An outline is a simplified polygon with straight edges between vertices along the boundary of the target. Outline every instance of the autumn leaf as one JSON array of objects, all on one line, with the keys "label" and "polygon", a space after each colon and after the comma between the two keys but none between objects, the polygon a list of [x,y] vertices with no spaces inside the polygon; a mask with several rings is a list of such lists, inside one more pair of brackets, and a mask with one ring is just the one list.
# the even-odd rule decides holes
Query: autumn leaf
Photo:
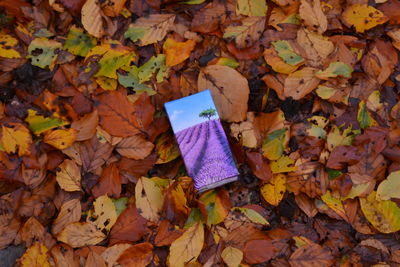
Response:
[{"label": "autumn leaf", "polygon": [[191,261],[196,260],[200,253],[202,249],[204,241],[204,228],[202,222],[198,222],[192,226],[185,231],[182,236],[178,238],[171,244],[170,248],[168,264],[171,267],[183,267],[187,262]]},{"label": "autumn leaf", "polygon": [[32,109],[28,109],[28,115],[25,119],[25,120],[29,125],[30,130],[35,134],[38,135],[48,130],[61,126],[68,124],[68,122],[56,117],[47,117],[40,115],[38,115],[38,112]]},{"label": "autumn leaf", "polygon": [[139,159],[143,159],[149,155],[150,154],[154,147],[153,143],[150,142],[145,139],[141,136],[139,135],[135,135],[130,137],[125,138],[121,141],[120,141],[116,147],[117,152],[123,156],[133,159],[137,160]]},{"label": "autumn leaf", "polygon": [[117,166],[115,163],[111,163],[111,164],[104,168],[101,174],[100,178],[95,186],[92,187],[92,192],[95,197],[99,197],[103,195],[106,195],[118,198],[120,197],[121,189],[121,179],[119,171]]},{"label": "autumn leaf", "polygon": [[91,48],[95,47],[97,43],[96,39],[84,33],[84,31],[74,25],[72,25],[67,36],[67,38],[63,48],[65,49],[72,54],[84,57],[88,54]]},{"label": "autumn leaf", "polygon": [[20,54],[14,47],[18,44],[18,40],[15,38],[1,31],[0,34],[0,53],[2,57],[9,58],[20,58],[21,56]]},{"label": "autumn leaf", "polygon": [[322,79],[326,80],[330,78],[334,78],[340,76],[347,78],[351,78],[351,74],[353,70],[350,66],[345,63],[341,62],[331,62],[327,69],[323,71],[318,71],[314,74],[320,79]]},{"label": "autumn leaf", "polygon": [[243,258],[243,253],[241,250],[234,247],[228,246],[222,251],[221,256],[224,261],[227,265],[229,267],[238,267],[240,264]]},{"label": "autumn leaf", "polygon": [[230,203],[228,193],[224,190],[221,189],[217,190],[211,190],[204,193],[200,196],[199,200],[200,208],[202,212],[206,219],[207,225],[210,226],[214,224],[218,224],[222,222],[228,214],[230,209]]},{"label": "autumn leaf", "polygon": [[188,58],[189,58],[191,51],[195,48],[196,42],[192,40],[188,40],[184,42],[179,42],[173,39],[173,38],[169,38],[164,42],[163,47],[164,52],[165,50],[166,58],[166,65],[170,67],[179,64],[183,62]]},{"label": "autumn leaf", "polygon": [[364,101],[360,101],[359,105],[359,109],[357,115],[357,119],[361,128],[363,129],[376,125],[376,121],[372,118],[371,114],[368,110]]},{"label": "autumn leaf", "polygon": [[234,211],[238,211],[240,212],[248,218],[251,222],[262,225],[269,225],[269,223],[263,216],[253,209],[249,208],[239,207],[235,207],[230,210]]},{"label": "autumn leaf", "polygon": [[48,132],[44,134],[43,142],[51,145],[61,150],[67,148],[72,145],[75,141],[76,140],[77,132],[75,129],[71,128],[69,129],[59,129]]},{"label": "autumn leaf", "polygon": [[79,199],[73,199],[63,203],[56,219],[54,220],[52,228],[52,233],[56,235],[63,230],[65,226],[71,223],[77,222],[80,220],[81,216],[81,204]]},{"label": "autumn leaf", "polygon": [[323,196],[322,194],[321,198],[326,205],[334,211],[341,217],[346,220],[348,220],[343,204],[339,198],[335,198],[334,195],[333,197],[330,191],[327,191]]},{"label": "autumn leaf", "polygon": [[275,174],[277,175],[273,175],[271,180],[266,184],[261,187],[261,193],[264,199],[270,204],[276,206],[279,204],[283,197],[285,192],[286,192],[286,179],[285,175],[281,174]]},{"label": "autumn leaf", "polygon": [[247,80],[238,72],[231,68],[226,66],[216,65],[206,66],[200,73],[198,80],[198,85],[199,91],[210,89],[212,94],[213,99],[218,110],[218,113],[221,119],[233,122],[243,121],[246,117],[247,107],[246,103],[248,98],[249,89]]},{"label": "autumn leaf", "polygon": [[287,172],[294,171],[296,170],[296,166],[291,166],[294,164],[294,160],[290,158],[287,156],[283,156],[278,159],[279,160],[272,161],[270,165],[272,173],[282,173]]},{"label": "autumn leaf", "polygon": [[51,266],[48,260],[48,251],[47,247],[42,244],[38,242],[36,242],[36,243],[26,250],[24,254],[21,258],[21,266],[26,267],[49,267]]},{"label": "autumn leaf", "polygon": [[30,133],[28,129],[23,125],[19,123],[8,123],[3,125],[2,124],[1,140],[1,144],[5,152],[10,153],[18,153],[19,156],[30,155],[29,147],[32,143],[32,138]]},{"label": "autumn leaf", "polygon": [[105,251],[101,253],[101,257],[104,259],[105,263],[109,266],[113,266],[118,263],[117,262],[118,258],[129,248],[133,246],[131,244],[123,243],[119,243],[121,244],[116,244],[108,247]]},{"label": "autumn leaf", "polygon": [[100,231],[108,233],[115,223],[118,217],[116,212],[116,208],[112,200],[106,195],[97,198],[93,203],[93,212],[88,214],[87,221],[92,222],[96,227]]},{"label": "autumn leaf", "polygon": [[368,30],[378,25],[385,23],[388,19],[381,11],[371,6],[364,4],[354,4],[347,7],[344,11],[342,15],[345,23],[350,26],[354,26],[357,32],[361,32],[362,33],[366,30]]},{"label": "autumn leaf", "polygon": [[51,71],[54,68],[57,57],[56,50],[61,48],[62,44],[54,40],[50,40],[46,38],[42,37],[40,38],[36,38],[29,44],[28,51],[29,55],[26,57],[31,59],[31,64],[39,67],[44,68],[49,67]]},{"label": "autumn leaf", "polygon": [[265,16],[267,11],[267,5],[265,1],[261,0],[238,0],[236,4],[236,13],[248,16]]},{"label": "autumn leaf", "polygon": [[244,258],[247,263],[254,264],[262,263],[267,261],[271,259],[274,254],[275,249],[273,245],[271,240],[252,240],[248,242],[247,242],[244,248]]},{"label": "autumn leaf", "polygon": [[76,222],[66,226],[62,231],[62,232],[58,234],[57,238],[58,240],[67,244],[74,248],[92,245],[95,245],[104,240],[106,237],[103,232],[102,232],[96,228],[96,225],[90,222]]},{"label": "autumn leaf", "polygon": [[153,180],[145,177],[141,177],[138,181],[135,188],[135,192],[136,204],[140,214],[145,218],[151,221],[156,222],[159,220],[160,214],[163,204],[163,195],[160,189]]},{"label": "autumn leaf", "polygon": [[175,15],[171,14],[151,14],[148,18],[142,17],[135,21],[135,23],[130,25],[129,29],[125,33],[125,38],[130,38],[134,42],[140,40],[140,45],[143,46],[150,44],[155,43],[162,40],[170,29],[175,19]]},{"label": "autumn leaf", "polygon": [[276,160],[280,158],[284,152],[285,140],[287,130],[288,129],[284,128],[283,129],[277,130],[269,134],[265,139],[262,146],[263,154],[264,156],[270,160]]},{"label": "autumn leaf", "polygon": [[300,17],[304,20],[304,24],[311,30],[316,31],[316,30],[321,34],[325,32],[327,30],[328,26],[328,21],[326,15],[324,14],[320,0],[314,0],[310,1],[306,0],[301,0],[301,4],[299,9],[299,13]]},{"label": "autumn leaf", "polygon": [[300,64],[304,63],[304,59],[301,56],[296,53],[289,42],[284,40],[279,40],[271,43],[274,47],[280,58],[284,60],[285,62],[286,63],[292,66],[297,66]]},{"label": "autumn leaf", "polygon": [[117,17],[122,11],[126,2],[126,0],[108,0],[103,3],[102,4],[102,9],[105,15],[111,17]]},{"label": "autumn leaf", "polygon": [[157,139],[155,143],[155,149],[157,153],[158,157],[157,162],[155,163],[160,164],[169,162],[180,156],[180,151],[175,139],[175,137],[169,133],[164,133],[158,138]]},{"label": "autumn leaf", "polygon": [[80,169],[74,161],[66,159],[63,163],[59,165],[60,171],[57,172],[57,174],[56,178],[59,185],[63,190],[68,191],[81,191],[81,176]]},{"label": "autumn leaf", "polygon": [[94,111],[90,113],[85,115],[78,120],[72,122],[71,127],[77,131],[76,140],[77,141],[82,141],[87,140],[93,137],[93,136],[96,132],[96,128],[98,125],[99,119],[97,110],[94,110]]},{"label": "autumn leaf", "polygon": [[234,39],[236,44],[238,48],[244,48],[253,45],[260,37],[264,29],[265,23],[265,17],[260,17],[254,16],[256,17],[250,17],[246,18],[242,21],[242,25],[238,26],[229,26],[225,29],[223,37],[226,39]]},{"label": "autumn leaf", "polygon": [[81,15],[81,19],[83,27],[87,30],[87,32],[95,37],[99,38],[103,36],[104,32],[103,16],[104,16],[102,11],[97,1],[93,0],[87,0],[83,6],[82,5]]},{"label": "autumn leaf", "polygon": [[152,260],[153,256],[153,252],[152,251],[153,247],[150,243],[146,242],[144,243],[136,244],[125,250],[120,256],[117,261],[123,266],[131,266],[144,267],[148,265]]},{"label": "autumn leaf", "polygon": [[363,213],[369,222],[379,231],[383,233],[391,233],[396,232],[400,230],[400,209],[395,202],[388,200],[378,200],[376,196],[376,192],[374,191],[366,198],[359,198],[360,202],[361,209]]},{"label": "autumn leaf", "polygon": [[320,81],[315,76],[316,69],[308,67],[306,67],[298,71],[289,74],[284,83],[284,97],[291,97],[296,100],[298,100],[302,98],[314,90],[318,85]]},{"label": "autumn leaf", "polygon": [[376,195],[376,199],[379,200],[388,200],[391,198],[400,198],[399,193],[400,181],[399,177],[400,173],[399,171],[395,171],[395,172],[390,173],[388,177],[383,181],[380,183],[377,189]]},{"label": "autumn leaf", "polygon": [[331,266],[333,263],[333,258],[327,250],[322,248],[319,244],[310,243],[312,244],[306,244],[300,247],[295,251],[291,254],[289,261],[291,266],[296,267],[301,267],[313,265],[314,266]]}]

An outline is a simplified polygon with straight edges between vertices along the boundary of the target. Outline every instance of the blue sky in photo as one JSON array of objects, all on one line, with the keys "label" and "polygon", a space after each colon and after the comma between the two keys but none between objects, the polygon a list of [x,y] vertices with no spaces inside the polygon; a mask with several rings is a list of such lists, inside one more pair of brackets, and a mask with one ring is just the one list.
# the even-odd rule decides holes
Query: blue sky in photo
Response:
[{"label": "blue sky in photo", "polygon": [[[176,100],[164,104],[174,131],[177,132],[200,123],[207,121],[209,119],[199,117],[200,112],[206,109],[212,108],[216,110],[211,94],[209,90],[205,90],[196,94]],[[210,119],[217,119],[219,116],[214,116]]]}]

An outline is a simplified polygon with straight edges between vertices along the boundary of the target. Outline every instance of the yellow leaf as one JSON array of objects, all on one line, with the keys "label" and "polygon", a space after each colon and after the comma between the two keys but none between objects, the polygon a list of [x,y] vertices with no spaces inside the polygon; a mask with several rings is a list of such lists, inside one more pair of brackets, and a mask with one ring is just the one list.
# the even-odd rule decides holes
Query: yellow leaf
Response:
[{"label": "yellow leaf", "polygon": [[83,6],[82,5],[81,16],[81,21],[83,26],[87,31],[87,32],[95,37],[99,38],[103,36],[104,32],[103,17],[104,16],[102,11],[96,0],[87,0]]},{"label": "yellow leaf", "polygon": [[348,26],[354,26],[357,32],[363,32],[372,28],[378,25],[385,23],[388,19],[381,11],[371,6],[364,4],[355,4],[346,8],[342,15],[345,22]]},{"label": "yellow leaf", "polygon": [[30,130],[36,135],[39,135],[44,132],[51,129],[68,124],[68,122],[62,120],[62,119],[55,117],[45,117],[41,115],[37,115],[37,111],[36,111],[32,109],[28,109],[28,115],[26,119],[25,120],[29,125]]},{"label": "yellow leaf", "polygon": [[102,241],[106,238],[105,234],[98,230],[95,225],[91,222],[76,222],[66,226],[63,230],[57,237],[58,240],[67,244],[74,248],[92,245],[95,245]]},{"label": "yellow leaf", "polygon": [[10,122],[2,126],[2,132],[1,143],[3,147],[5,152],[10,153],[16,153],[18,150],[18,156],[30,155],[29,147],[32,143],[32,140],[30,132],[25,126],[19,123]]},{"label": "yellow leaf", "polygon": [[42,37],[41,38],[37,38],[32,41],[29,45],[28,50],[29,56],[28,54],[27,58],[31,58],[31,64],[39,67],[44,68],[48,67],[53,70],[57,57],[56,50],[61,48],[62,44],[54,40],[50,40],[46,38]]},{"label": "yellow leaf", "polygon": [[21,58],[21,56],[19,52],[13,48],[11,48],[15,46],[18,44],[18,40],[15,38],[5,33],[0,31],[0,53],[1,57],[10,58]]},{"label": "yellow leaf", "polygon": [[99,86],[105,90],[116,90],[118,85],[118,83],[116,79],[106,77],[102,76],[96,78],[96,82],[97,82]]},{"label": "yellow leaf", "polygon": [[48,250],[46,246],[38,242],[34,243],[31,247],[27,249],[21,259],[21,267],[49,267],[51,266],[48,260]]},{"label": "yellow leaf", "polygon": [[172,38],[168,38],[164,43],[163,48],[166,55],[166,65],[169,66],[173,66],[179,64],[183,62],[188,58],[189,58],[191,52],[194,48],[196,44],[196,42],[192,40],[188,40],[184,42],[180,42],[176,41]]},{"label": "yellow leaf", "polygon": [[94,201],[93,206],[94,209],[93,212],[89,212],[87,219],[88,222],[93,222],[94,225],[96,225],[97,229],[103,232],[109,232],[112,227],[115,223],[117,219],[117,215],[116,208],[111,198],[105,195],[99,197]]},{"label": "yellow leaf", "polygon": [[286,192],[286,176],[283,174],[275,174],[277,175],[273,175],[272,179],[266,184],[261,187],[261,193],[265,200],[270,204],[276,206],[279,204],[283,197],[285,192]]},{"label": "yellow leaf", "polygon": [[244,215],[252,222],[258,224],[265,225],[269,225],[269,223],[263,216],[253,209],[249,208],[238,207],[234,207],[230,210],[233,211],[238,211],[242,213]]},{"label": "yellow leaf", "polygon": [[77,165],[73,160],[66,159],[63,163],[59,165],[60,171],[58,171],[56,175],[56,179],[60,187],[64,190],[69,192],[76,191],[81,191],[81,176],[80,169]]},{"label": "yellow leaf", "polygon": [[136,184],[135,191],[136,205],[141,215],[148,220],[155,222],[159,220],[160,213],[163,205],[163,195],[160,188],[156,184],[153,180],[145,177],[141,177]]},{"label": "yellow leaf", "polygon": [[199,255],[203,247],[204,239],[204,230],[202,222],[198,222],[189,228],[177,239],[171,244],[168,262],[168,266],[173,267],[184,267],[187,262],[191,261],[195,261]]},{"label": "yellow leaf", "polygon": [[345,213],[344,207],[340,199],[336,198],[331,195],[330,191],[328,191],[323,195],[321,197],[322,201],[330,208],[336,212],[339,216],[346,220],[347,220],[346,211]]},{"label": "yellow leaf", "polygon": [[223,260],[227,265],[229,267],[238,267],[240,264],[243,258],[243,252],[240,250],[234,247],[228,246],[222,251],[221,256]]},{"label": "yellow leaf", "polygon": [[67,148],[73,144],[76,139],[77,133],[76,129],[71,128],[69,129],[61,129],[55,130],[45,134],[43,141],[46,143],[51,145],[61,150]]},{"label": "yellow leaf", "polygon": [[400,198],[400,171],[396,171],[391,173],[390,173],[388,177],[383,181],[379,184],[378,189],[377,187],[376,199],[381,200],[388,200],[391,198]]},{"label": "yellow leaf", "polygon": [[376,199],[376,191],[374,191],[366,198],[360,198],[360,203],[361,209],[368,221],[379,231],[383,233],[391,233],[396,232],[400,230],[400,209],[395,202],[388,200],[384,200],[380,201]]},{"label": "yellow leaf", "polygon": [[275,161],[271,161],[270,165],[272,173],[280,173],[294,171],[296,170],[296,167],[291,165],[295,164],[294,163],[294,160],[290,158],[287,156],[282,156],[282,157]]}]

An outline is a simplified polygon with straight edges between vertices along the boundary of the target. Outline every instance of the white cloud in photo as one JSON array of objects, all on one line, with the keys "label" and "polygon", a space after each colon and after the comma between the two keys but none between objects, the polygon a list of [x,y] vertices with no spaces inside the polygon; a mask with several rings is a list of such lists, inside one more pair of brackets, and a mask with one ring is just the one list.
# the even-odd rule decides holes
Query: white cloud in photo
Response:
[{"label": "white cloud in photo", "polygon": [[179,114],[183,113],[183,110],[174,110],[171,116],[170,115],[170,120],[173,121],[175,121],[177,118]]}]

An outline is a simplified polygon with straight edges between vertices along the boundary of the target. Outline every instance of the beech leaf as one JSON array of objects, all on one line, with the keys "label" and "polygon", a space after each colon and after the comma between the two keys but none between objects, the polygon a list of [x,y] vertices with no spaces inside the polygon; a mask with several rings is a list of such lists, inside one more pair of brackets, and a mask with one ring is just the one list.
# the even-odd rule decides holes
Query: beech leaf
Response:
[{"label": "beech leaf", "polygon": [[63,190],[68,191],[81,191],[81,176],[80,169],[74,161],[66,159],[63,163],[59,165],[60,171],[57,172],[57,174],[56,178],[59,185]]},{"label": "beech leaf", "polygon": [[57,237],[58,240],[67,244],[74,248],[82,247],[84,246],[95,245],[104,240],[106,237],[104,233],[96,228],[96,225],[91,222],[76,222],[66,226],[62,231]]},{"label": "beech leaf", "polygon": [[156,184],[153,180],[145,177],[141,177],[138,181],[135,188],[135,192],[136,204],[140,214],[145,218],[151,221],[156,222],[159,220],[160,214],[163,204],[163,195],[160,188]]}]

